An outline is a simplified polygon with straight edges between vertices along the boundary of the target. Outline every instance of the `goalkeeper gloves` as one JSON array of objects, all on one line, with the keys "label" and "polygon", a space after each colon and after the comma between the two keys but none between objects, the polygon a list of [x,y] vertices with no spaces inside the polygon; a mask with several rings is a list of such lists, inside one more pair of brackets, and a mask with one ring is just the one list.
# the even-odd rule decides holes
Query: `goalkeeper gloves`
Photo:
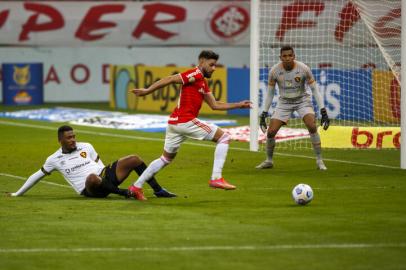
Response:
[{"label": "goalkeeper gloves", "polygon": [[265,135],[267,131],[267,127],[266,118],[268,117],[268,113],[264,111],[263,111],[260,116],[260,126],[261,130]]},{"label": "goalkeeper gloves", "polygon": [[330,120],[327,114],[327,112],[325,108],[321,108],[320,110],[321,116],[321,126],[323,126],[323,129],[326,130],[328,129],[330,124]]}]

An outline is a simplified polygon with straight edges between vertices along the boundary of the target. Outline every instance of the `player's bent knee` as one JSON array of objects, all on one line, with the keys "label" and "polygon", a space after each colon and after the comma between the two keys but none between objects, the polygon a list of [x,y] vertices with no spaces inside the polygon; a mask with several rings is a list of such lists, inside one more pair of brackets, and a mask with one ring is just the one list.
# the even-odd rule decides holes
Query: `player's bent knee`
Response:
[{"label": "player's bent knee", "polygon": [[131,163],[133,163],[137,165],[143,162],[143,161],[138,155],[132,154],[134,155],[130,155],[129,157],[131,161]]},{"label": "player's bent knee", "polygon": [[95,174],[91,174],[87,176],[86,181],[86,186],[90,186],[99,185],[101,182],[101,180],[99,176]]}]

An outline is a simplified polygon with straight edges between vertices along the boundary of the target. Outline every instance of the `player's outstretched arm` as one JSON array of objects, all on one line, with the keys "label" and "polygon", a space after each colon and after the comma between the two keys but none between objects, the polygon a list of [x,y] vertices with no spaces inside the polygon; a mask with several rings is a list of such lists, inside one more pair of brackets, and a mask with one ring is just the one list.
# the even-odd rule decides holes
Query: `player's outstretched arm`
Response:
[{"label": "player's outstretched arm", "polygon": [[245,100],[235,103],[227,103],[221,102],[216,100],[212,94],[213,93],[209,93],[204,96],[206,102],[212,110],[225,110],[236,109],[251,108],[252,102],[248,101],[250,100]]},{"label": "player's outstretched arm", "polygon": [[265,134],[267,131],[267,126],[266,119],[269,115],[269,112],[268,114],[270,107],[271,107],[275,92],[275,81],[269,79],[268,86],[268,91],[266,91],[266,96],[265,100],[264,109],[260,116],[260,125],[261,131]]},{"label": "player's outstretched arm", "polygon": [[129,91],[137,96],[144,96],[149,94],[172,83],[182,83],[182,80],[180,74],[174,74],[176,75],[169,76],[155,82],[150,86],[147,88],[136,88]]},{"label": "player's outstretched arm", "polygon": [[45,176],[44,172],[41,170],[39,170],[33,174],[28,178],[24,184],[17,192],[13,193],[8,193],[8,195],[14,197],[23,195],[26,192],[40,180]]},{"label": "player's outstretched arm", "polygon": [[322,126],[324,130],[327,130],[328,129],[330,124],[330,120],[328,116],[327,111],[325,107],[324,101],[321,95],[316,82],[315,81],[309,85],[312,91],[314,97],[319,108],[320,108],[321,118],[321,126]]}]

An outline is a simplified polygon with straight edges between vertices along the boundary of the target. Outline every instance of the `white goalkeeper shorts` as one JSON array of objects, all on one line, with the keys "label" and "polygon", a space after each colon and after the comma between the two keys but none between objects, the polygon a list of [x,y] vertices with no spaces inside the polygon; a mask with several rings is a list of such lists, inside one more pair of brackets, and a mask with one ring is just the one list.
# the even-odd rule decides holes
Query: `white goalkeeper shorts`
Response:
[{"label": "white goalkeeper shorts", "polygon": [[202,121],[196,118],[188,122],[176,124],[168,124],[166,131],[164,150],[169,153],[176,153],[180,147],[181,143],[188,138],[199,140],[212,140],[219,126]]},{"label": "white goalkeeper shorts", "polygon": [[315,115],[313,105],[310,96],[306,96],[293,99],[280,98],[276,107],[270,119],[277,119],[285,123],[287,123],[291,117],[292,113],[296,111],[299,115],[302,120],[306,114],[311,114]]}]

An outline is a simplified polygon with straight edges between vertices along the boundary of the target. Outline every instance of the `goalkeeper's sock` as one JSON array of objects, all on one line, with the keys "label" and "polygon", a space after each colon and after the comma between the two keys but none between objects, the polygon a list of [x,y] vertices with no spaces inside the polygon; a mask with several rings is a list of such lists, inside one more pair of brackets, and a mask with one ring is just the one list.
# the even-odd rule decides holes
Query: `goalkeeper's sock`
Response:
[{"label": "goalkeeper's sock", "polygon": [[148,180],[152,179],[153,176],[164,167],[170,163],[171,161],[172,160],[167,160],[165,157],[161,156],[161,157],[151,162],[151,163],[144,171],[138,179],[133,185],[139,188],[142,188],[143,184]]},{"label": "goalkeeper's sock", "polygon": [[272,161],[273,160],[273,156],[275,145],[275,138],[273,137],[269,137],[267,138],[266,149],[267,159],[268,161]]},{"label": "goalkeeper's sock", "polygon": [[224,133],[220,138],[217,143],[214,155],[214,160],[212,174],[211,179],[214,180],[222,177],[222,170],[225,162],[229,147],[229,143],[230,137],[228,134]]},{"label": "goalkeeper's sock", "polygon": [[321,142],[319,134],[316,132],[317,133],[312,133],[310,134],[310,138],[312,143],[314,152],[316,156],[317,160],[321,160],[322,159],[321,152],[322,152],[321,147]]},{"label": "goalkeeper's sock", "polygon": [[[162,188],[158,183],[157,180],[153,177],[152,178],[147,181],[146,181],[151,187],[154,191],[155,192],[157,192],[163,189]],[[142,174],[147,168],[146,164],[143,161],[141,164],[134,168],[134,170],[140,177]]]}]

